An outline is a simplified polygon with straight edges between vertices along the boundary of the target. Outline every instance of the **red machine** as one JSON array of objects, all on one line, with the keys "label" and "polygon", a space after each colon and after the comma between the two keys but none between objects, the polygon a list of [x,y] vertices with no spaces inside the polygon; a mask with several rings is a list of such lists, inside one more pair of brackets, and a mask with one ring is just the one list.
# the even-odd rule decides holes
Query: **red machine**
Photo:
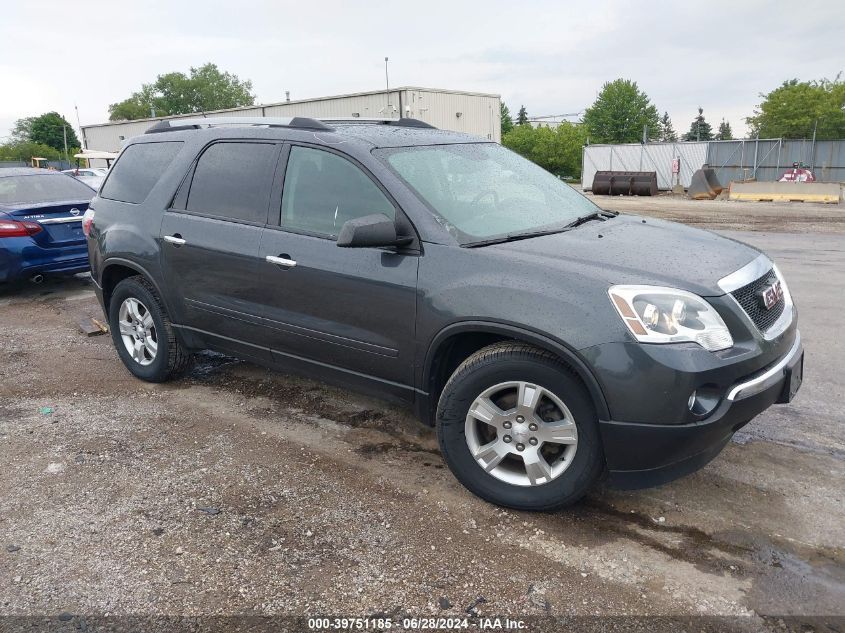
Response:
[{"label": "red machine", "polygon": [[793,163],[792,169],[786,171],[778,181],[785,182],[815,182],[814,174],[810,170],[805,168],[802,163]]}]

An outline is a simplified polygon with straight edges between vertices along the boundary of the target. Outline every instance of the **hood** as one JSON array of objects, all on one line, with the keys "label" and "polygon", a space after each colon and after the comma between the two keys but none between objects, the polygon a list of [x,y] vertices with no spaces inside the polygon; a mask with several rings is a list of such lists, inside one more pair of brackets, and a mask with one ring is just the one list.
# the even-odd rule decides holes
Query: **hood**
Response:
[{"label": "hood", "polygon": [[749,245],[706,231],[667,221],[621,214],[604,222],[590,222],[567,232],[483,247],[493,255],[519,260],[570,275],[575,274],[591,277],[608,285],[621,284],[637,284],[667,286],[687,290],[702,296],[717,296],[725,294],[716,284],[720,279],[744,266],[761,254]]}]

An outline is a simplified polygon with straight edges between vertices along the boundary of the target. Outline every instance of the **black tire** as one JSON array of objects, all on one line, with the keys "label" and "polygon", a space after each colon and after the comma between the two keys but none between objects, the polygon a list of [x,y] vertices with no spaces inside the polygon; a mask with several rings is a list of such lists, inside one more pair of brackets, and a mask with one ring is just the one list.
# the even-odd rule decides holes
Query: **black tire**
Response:
[{"label": "black tire", "polygon": [[[152,284],[139,275],[120,281],[112,292],[109,308],[109,326],[114,344],[123,363],[132,374],[145,381],[158,383],[167,381],[184,372],[192,364],[193,356],[178,340],[166,311]],[[120,331],[119,314],[122,303],[128,298],[135,298],[148,310],[155,326],[158,348],[152,363],[143,365],[134,359],[125,346]]]},{"label": "black tire", "polygon": [[[605,464],[598,428],[598,419],[591,399],[581,380],[554,354],[520,342],[503,342],[486,347],[467,358],[453,373],[440,395],[437,414],[437,433],[442,454],[454,475],[470,491],[491,503],[519,510],[550,511],[570,505],[584,496],[602,474]],[[510,381],[525,381],[535,383],[554,393],[569,409],[577,429],[577,446],[571,463],[561,474],[547,483],[527,486],[513,484],[498,479],[484,470],[472,455],[466,439],[465,423],[469,409],[477,397],[490,387]]]}]

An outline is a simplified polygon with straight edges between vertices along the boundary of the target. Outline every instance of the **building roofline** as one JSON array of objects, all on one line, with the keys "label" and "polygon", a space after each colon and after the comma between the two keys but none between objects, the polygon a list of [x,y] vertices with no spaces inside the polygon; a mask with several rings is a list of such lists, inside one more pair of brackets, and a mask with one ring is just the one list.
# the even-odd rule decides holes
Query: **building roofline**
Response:
[{"label": "building roofline", "polygon": [[497,94],[476,92],[412,86],[402,86],[388,90],[378,90],[310,98],[261,104],[201,112],[126,120],[110,121],[102,123],[81,125],[81,130],[131,123],[157,122],[157,121],[190,117],[194,118],[212,115],[295,104],[312,103],[330,100],[355,97],[378,95],[388,92],[392,94],[404,91],[417,91],[497,98],[502,98]]}]

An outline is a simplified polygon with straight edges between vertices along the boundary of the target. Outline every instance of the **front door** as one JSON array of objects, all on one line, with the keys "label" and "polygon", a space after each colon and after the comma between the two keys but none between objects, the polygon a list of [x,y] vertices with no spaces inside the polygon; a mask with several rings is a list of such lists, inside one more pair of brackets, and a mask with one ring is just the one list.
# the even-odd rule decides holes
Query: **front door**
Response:
[{"label": "front door", "polygon": [[267,220],[270,195],[279,146],[273,143],[227,142],[211,144],[201,155],[183,187],[189,187],[186,197],[180,190],[173,207],[164,214],[161,230],[161,245],[164,267],[177,309],[178,324],[191,330],[211,347],[262,360],[269,360],[269,353],[262,335],[261,310],[263,287],[260,278],[263,271],[258,259],[260,237]]},{"label": "front door", "polygon": [[259,261],[266,290],[264,311],[273,353],[277,360],[320,375],[325,369],[336,370],[338,377],[366,388],[367,383],[379,383],[376,388],[406,399],[412,399],[416,289],[418,256],[380,248],[339,248],[335,241],[344,221],[379,212],[394,218],[397,210],[393,202],[360,166],[338,153],[312,147],[292,146],[288,160],[281,206],[281,227],[268,227],[263,234]]}]

